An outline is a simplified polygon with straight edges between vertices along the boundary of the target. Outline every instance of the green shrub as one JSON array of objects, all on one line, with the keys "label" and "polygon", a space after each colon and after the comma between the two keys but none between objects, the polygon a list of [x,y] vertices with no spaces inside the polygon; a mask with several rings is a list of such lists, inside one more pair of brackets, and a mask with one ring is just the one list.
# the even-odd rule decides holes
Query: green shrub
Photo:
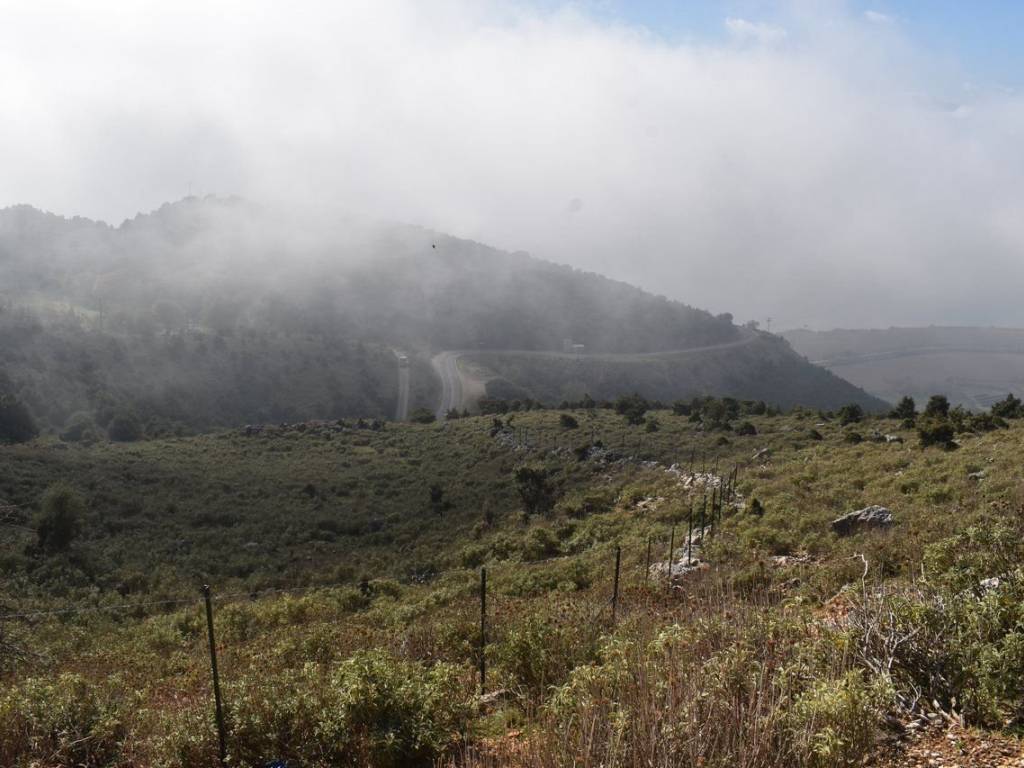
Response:
[{"label": "green shrub", "polygon": [[423,424],[429,424],[435,422],[436,418],[435,414],[427,408],[420,407],[413,410],[409,417],[411,422]]},{"label": "green shrub", "polygon": [[1001,401],[994,403],[991,407],[990,411],[992,415],[1004,419],[1016,419],[1024,416],[1024,403],[1011,393]]},{"label": "green shrub", "polygon": [[689,402],[678,400],[672,403],[672,411],[674,415],[681,416],[689,416],[691,413],[691,406]]},{"label": "green shrub", "polygon": [[40,549],[48,554],[67,550],[78,535],[85,506],[83,499],[72,489],[66,485],[59,483],[48,488],[42,499],[41,512],[37,519],[37,536]]},{"label": "green shrub", "polygon": [[16,443],[25,442],[34,438],[39,433],[36,425],[27,407],[12,395],[6,394],[0,394],[0,443],[9,442]]},{"label": "green shrub", "polygon": [[624,395],[617,399],[614,406],[616,413],[625,416],[627,423],[634,425],[638,425],[644,422],[646,411],[650,409],[651,405],[647,400],[637,393],[628,396]]},{"label": "green shrub", "polygon": [[979,432],[990,432],[999,429],[1005,429],[1010,426],[1002,417],[989,413],[969,414],[964,427],[964,431]]},{"label": "green shrub", "polygon": [[543,699],[551,688],[563,684],[575,667],[596,661],[602,625],[594,620],[591,606],[569,603],[562,603],[524,617],[512,627],[494,649],[495,662],[503,674],[509,676],[513,684],[535,700]]},{"label": "green shrub", "polygon": [[[986,589],[976,582],[967,589],[941,584],[926,585],[916,590],[890,593],[864,600],[854,614],[859,643],[873,666],[888,668],[896,685],[908,698],[920,696],[924,702],[937,702],[940,707],[963,714],[971,725],[998,728],[1024,716],[1024,583],[1019,572],[1001,578],[998,585]],[[904,638],[898,645],[887,644],[887,638]]]},{"label": "green shrub", "polygon": [[814,652],[816,629],[799,619],[738,607],[726,615],[701,618],[663,628],[650,642],[613,640],[602,648],[600,664],[577,667],[549,701],[547,734],[558,734],[548,746],[570,756],[586,752],[594,765],[742,765],[754,755],[764,757],[755,764],[821,767],[854,764],[870,751],[878,721],[889,703],[889,689],[882,683],[869,683],[861,674],[843,666],[840,637],[830,637]]},{"label": "green shrub", "polygon": [[114,677],[99,683],[92,682],[79,675],[66,673],[55,677],[30,678],[9,687],[0,695],[0,766],[40,765],[37,756],[46,755],[46,765],[74,766],[85,768],[129,765],[129,758],[122,754],[122,747],[128,732],[127,720],[134,707],[126,684]]},{"label": "green shrub", "polygon": [[909,396],[904,396],[890,414],[890,418],[901,420],[913,420],[916,416],[916,404],[913,398]]},{"label": "green shrub", "polygon": [[591,488],[573,491],[560,499],[556,506],[557,511],[571,518],[581,519],[590,515],[609,511],[615,504],[615,493],[611,488]]},{"label": "green shrub", "polygon": [[536,561],[546,559],[560,554],[560,541],[553,531],[546,527],[535,527],[528,533],[523,542],[522,549],[522,560],[527,561]]},{"label": "green shrub", "polygon": [[110,440],[118,442],[131,442],[139,440],[143,435],[142,423],[133,411],[121,410],[114,415],[107,428]]},{"label": "green shrub", "polygon": [[926,405],[924,412],[924,416],[935,418],[945,418],[949,416],[950,410],[950,404],[947,397],[943,395],[932,395]]},{"label": "green shrub", "polygon": [[67,442],[93,443],[99,439],[99,431],[91,414],[83,411],[74,414],[68,419],[65,429],[60,435],[60,439]]},{"label": "green shrub", "polygon": [[363,651],[333,668],[308,663],[299,670],[254,675],[227,687],[226,698],[230,705],[232,757],[244,765],[261,765],[272,759],[292,760],[308,768],[372,766],[379,768],[402,768],[406,766],[431,766],[457,744],[469,718],[468,698],[457,668],[442,662],[429,667],[395,658],[382,651]]},{"label": "green shrub", "polygon": [[789,719],[789,726],[797,742],[796,751],[807,756],[805,765],[815,768],[829,768],[833,766],[857,764],[873,747],[881,715],[892,700],[893,692],[887,679],[881,675],[868,679],[862,672],[851,670],[838,680],[821,680],[799,695]]},{"label": "green shrub", "polygon": [[533,465],[525,465],[517,468],[514,472],[514,478],[516,489],[523,504],[524,510],[528,514],[546,513],[552,509],[555,501],[555,491],[549,481],[549,471],[544,467]]},{"label": "green shrub", "polygon": [[927,415],[920,418],[917,423],[917,431],[921,447],[939,446],[947,449],[954,447],[955,430],[947,419]]},{"label": "green shrub", "polygon": [[838,412],[839,421],[841,426],[846,426],[850,424],[862,422],[864,415],[863,408],[859,405],[855,403],[851,403],[843,406]]}]

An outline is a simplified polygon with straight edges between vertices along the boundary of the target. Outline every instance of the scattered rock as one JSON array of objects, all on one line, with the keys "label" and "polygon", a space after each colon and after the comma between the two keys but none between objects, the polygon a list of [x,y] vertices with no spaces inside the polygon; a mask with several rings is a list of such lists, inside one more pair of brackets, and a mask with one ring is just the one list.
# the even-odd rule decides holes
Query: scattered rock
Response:
[{"label": "scattered rock", "polygon": [[771,457],[771,450],[768,448],[762,448],[755,452],[752,457],[752,461],[768,461]]},{"label": "scattered rock", "polygon": [[833,531],[842,536],[849,535],[861,529],[868,528],[882,528],[890,526],[893,522],[891,510],[881,505],[872,505],[865,508],[848,513],[832,521],[831,526]]},{"label": "scattered rock", "polygon": [[900,444],[905,443],[903,439],[900,435],[885,434],[884,439],[887,444],[892,444],[896,443]]},{"label": "scattered rock", "polygon": [[999,588],[1002,583],[1000,577],[990,577],[980,580],[979,585],[984,591],[990,591]]},{"label": "scattered rock", "polygon": [[969,473],[967,477],[970,481],[979,482],[985,478],[986,474],[985,470],[980,470],[978,471]]},{"label": "scattered rock", "polygon": [[902,737],[891,743],[870,762],[880,768],[917,768],[923,766],[940,766],[947,768],[1018,768],[1024,765],[1024,751],[1019,740],[1000,733],[987,733],[965,728],[959,724],[948,724],[933,718],[924,718],[924,722],[912,721],[905,724]]},{"label": "scattered rock", "polygon": [[652,511],[656,509],[660,503],[664,501],[664,497],[659,497],[649,496],[635,503],[635,507],[637,510],[646,511]]},{"label": "scattered rock", "polygon": [[512,692],[507,689],[498,689],[479,696],[478,701],[479,705],[484,708],[489,708],[513,698]]},{"label": "scattered rock", "polygon": [[811,563],[813,559],[808,553],[799,553],[792,555],[784,555],[774,556],[770,559],[774,565],[781,567]]}]

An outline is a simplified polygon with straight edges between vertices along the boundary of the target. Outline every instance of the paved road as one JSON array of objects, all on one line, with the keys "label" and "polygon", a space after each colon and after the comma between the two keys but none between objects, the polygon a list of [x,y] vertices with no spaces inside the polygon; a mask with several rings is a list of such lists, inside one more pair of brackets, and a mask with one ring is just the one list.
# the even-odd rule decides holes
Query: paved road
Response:
[{"label": "paved road", "polygon": [[759,334],[751,333],[738,340],[720,344],[670,351],[643,353],[615,353],[579,354],[554,351],[481,349],[475,350],[452,350],[440,352],[432,358],[432,366],[442,382],[442,395],[436,414],[438,420],[443,419],[446,413],[453,408],[461,410],[470,406],[463,402],[463,393],[466,389],[463,379],[464,375],[458,365],[459,358],[466,355],[483,354],[501,354],[540,357],[565,358],[622,362],[636,361],[674,356],[683,356],[738,347],[749,344],[759,338]]},{"label": "paved road", "polygon": [[410,384],[410,370],[408,365],[401,365],[401,359],[404,354],[398,350],[392,350],[396,356],[396,361],[398,361],[398,394],[396,406],[395,417],[395,421],[404,421],[408,419]]},{"label": "paved road", "polygon": [[431,362],[442,383],[442,391],[440,403],[436,411],[437,420],[443,420],[450,409],[462,407],[462,381],[460,372],[458,368],[458,358],[465,352],[453,351],[443,351],[432,358]]}]

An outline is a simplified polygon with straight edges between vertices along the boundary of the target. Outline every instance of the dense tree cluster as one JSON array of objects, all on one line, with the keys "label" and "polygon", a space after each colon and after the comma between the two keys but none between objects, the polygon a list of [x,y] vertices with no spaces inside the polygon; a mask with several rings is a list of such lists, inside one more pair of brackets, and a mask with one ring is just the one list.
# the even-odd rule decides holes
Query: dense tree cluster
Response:
[{"label": "dense tree cluster", "polygon": [[13,395],[0,393],[0,443],[9,442],[15,443],[28,441],[35,437],[38,431],[33,418],[27,407]]}]

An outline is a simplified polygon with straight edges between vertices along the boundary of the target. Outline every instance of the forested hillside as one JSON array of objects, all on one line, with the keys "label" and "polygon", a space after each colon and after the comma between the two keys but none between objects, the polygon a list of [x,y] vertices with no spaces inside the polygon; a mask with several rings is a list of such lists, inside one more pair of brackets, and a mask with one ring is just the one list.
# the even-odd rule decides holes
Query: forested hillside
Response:
[{"label": "forested hillside", "polygon": [[246,328],[339,333],[351,337],[397,340],[439,349],[473,346],[508,349],[559,349],[568,337],[596,351],[642,352],[675,349],[730,340],[737,336],[729,315],[717,317],[605,278],[411,226],[343,220],[308,213],[301,218],[236,199],[190,198],[133,219],[116,228],[82,219],[66,219],[23,206],[0,211],[0,284],[8,297],[31,296],[68,303],[88,311],[107,327],[174,331],[197,326],[223,332]]},{"label": "forested hillside", "polygon": [[[76,441],[106,436],[113,424],[116,439],[193,433],[250,422],[273,422],[356,417],[392,418],[397,394],[396,357],[387,347],[319,334],[282,333],[252,328],[230,333],[215,333],[200,329],[168,331],[105,331],[73,312],[62,316],[0,307],[0,390],[12,392],[30,409],[40,428]],[[421,362],[413,403],[431,403],[433,379]]]},{"label": "forested hillside", "polygon": [[795,353],[784,340],[768,334],[751,333],[744,341],[696,351],[654,355],[614,356],[586,355],[578,357],[488,353],[472,354],[465,357],[495,374],[487,384],[488,396],[506,399],[533,399],[552,404],[577,401],[588,395],[594,398],[612,400],[622,394],[636,391],[646,397],[667,402],[711,393],[743,399],[760,400],[785,409],[798,405],[832,409],[854,402],[871,411],[885,410],[885,403],[826,370],[812,365]]},{"label": "forested hillside", "polygon": [[[269,209],[236,198],[188,198],[114,226],[79,218],[67,219],[22,205],[0,211],[0,395],[15,398],[39,431],[63,435],[72,440],[185,434],[244,423],[395,416],[398,397],[398,354],[410,358],[410,408],[435,408],[440,384],[427,362],[438,350],[562,350],[568,340],[595,356],[654,353],[733,344],[751,336],[726,314],[716,316],[599,276],[414,227],[334,217],[313,211]],[[802,403],[832,408],[852,400],[874,409],[882,404],[800,360],[787,346],[766,336],[760,343],[720,355],[605,368],[595,357],[594,374],[580,377],[562,367],[528,370],[513,382],[540,399],[557,402],[570,390],[589,387],[596,397],[614,397],[630,390],[665,400],[697,394],[731,394],[786,405]]]}]

